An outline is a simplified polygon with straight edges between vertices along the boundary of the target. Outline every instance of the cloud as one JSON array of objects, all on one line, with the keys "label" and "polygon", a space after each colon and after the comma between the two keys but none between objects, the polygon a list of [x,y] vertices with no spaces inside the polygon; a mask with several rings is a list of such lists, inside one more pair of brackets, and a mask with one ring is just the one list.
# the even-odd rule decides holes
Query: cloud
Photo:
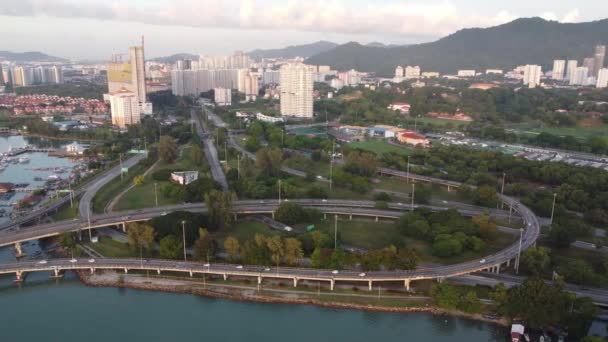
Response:
[{"label": "cloud", "polygon": [[[232,1],[210,0],[166,0],[146,1],[146,5],[133,5],[124,1],[78,0],[2,0],[4,4],[0,8],[0,15],[33,17],[42,16],[65,18],[85,18],[134,22],[158,25],[276,30],[289,30],[349,34],[368,34],[421,35],[437,36],[444,35],[465,27],[484,27],[502,24],[518,17],[506,11],[500,11],[494,16],[467,15],[460,12],[456,6],[448,0],[440,3],[427,3],[406,1],[357,5],[348,0],[286,0],[279,2],[268,0],[236,0]],[[581,14],[575,9],[564,16],[562,21],[568,22],[577,21]],[[558,16],[553,13],[543,13],[544,17],[556,20]]]}]

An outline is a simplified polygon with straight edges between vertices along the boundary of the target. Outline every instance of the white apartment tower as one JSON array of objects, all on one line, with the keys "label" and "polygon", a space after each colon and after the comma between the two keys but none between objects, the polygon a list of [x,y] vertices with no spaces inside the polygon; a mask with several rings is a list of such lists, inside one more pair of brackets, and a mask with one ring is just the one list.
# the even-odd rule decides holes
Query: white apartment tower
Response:
[{"label": "white apartment tower", "polygon": [[529,88],[534,88],[539,85],[540,85],[540,80],[542,72],[541,66],[537,65],[526,65],[524,71],[524,76],[523,83],[524,85],[528,85]]},{"label": "white apartment tower", "polygon": [[139,98],[135,93],[124,88],[114,93],[110,94],[110,100],[112,124],[120,128],[125,128],[129,125],[136,125],[140,123],[140,109]]},{"label": "white apartment tower", "polygon": [[553,66],[552,77],[553,80],[563,80],[564,78],[564,74],[566,65],[566,61],[564,60],[554,60]]},{"label": "white apartment tower", "polygon": [[567,65],[566,74],[564,79],[566,80],[570,80],[573,74],[578,66],[578,61],[576,60],[568,60]]},{"label": "white apartment tower", "polygon": [[603,68],[599,70],[597,80],[596,87],[599,88],[607,88],[608,86],[608,68]]},{"label": "white apartment tower", "polygon": [[245,95],[245,101],[256,101],[259,93],[259,83],[257,75],[254,74],[250,72],[246,75],[244,83],[245,83],[244,91]]},{"label": "white apartment tower", "polygon": [[401,66],[397,66],[395,70],[395,76],[396,78],[400,78],[404,77],[404,68]]},{"label": "white apartment tower", "polygon": [[418,66],[406,66],[405,71],[405,75],[403,76],[407,79],[416,78],[420,78],[421,72],[421,68]]},{"label": "white apartment tower", "polygon": [[313,118],[313,67],[300,63],[289,63],[281,66],[280,73],[280,83],[281,87],[280,96],[280,102],[281,114],[284,116],[289,116],[305,118]]},{"label": "white apartment tower", "polygon": [[589,71],[587,67],[577,67],[571,75],[569,82],[570,85],[587,85],[588,74],[588,70]]},{"label": "white apartment tower", "polygon": [[214,100],[217,106],[230,106],[231,104],[231,89],[229,88],[215,88],[214,91]]},{"label": "white apartment tower", "polygon": [[146,103],[146,94],[145,71],[145,67],[144,48],[142,43],[142,46],[135,46],[130,48],[130,60],[132,71],[131,75],[132,79],[132,83],[135,87],[137,96],[140,103]]}]

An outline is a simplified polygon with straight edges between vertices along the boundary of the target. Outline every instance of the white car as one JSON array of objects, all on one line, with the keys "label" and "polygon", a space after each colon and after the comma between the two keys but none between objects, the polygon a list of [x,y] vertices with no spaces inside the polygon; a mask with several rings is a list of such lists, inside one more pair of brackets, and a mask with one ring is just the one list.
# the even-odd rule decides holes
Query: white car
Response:
[{"label": "white car", "polygon": [[325,202],[323,203],[327,202],[327,199],[322,199],[322,202]]},{"label": "white car", "polygon": [[163,212],[162,211],[161,216],[166,216],[167,214],[167,212]]},{"label": "white car", "polygon": [[236,266],[237,269],[243,269],[243,266],[241,265]]},{"label": "white car", "polygon": [[94,263],[95,261],[95,259],[91,258],[93,259],[89,259],[88,262],[90,263]]},{"label": "white car", "polygon": [[480,264],[484,264],[486,261],[486,259],[481,259],[480,262]]},{"label": "white car", "polygon": [[338,270],[334,270],[333,269],[332,274],[337,274],[340,272]]},{"label": "white car", "polygon": [[285,231],[290,232],[294,229],[293,228],[288,226],[287,225],[284,229]]},{"label": "white car", "polygon": [[317,179],[323,179],[323,178],[320,174],[319,176],[318,174]]},{"label": "white car", "polygon": [[207,263],[202,266],[206,267],[210,267],[210,265],[211,264]]},{"label": "white car", "polygon": [[265,268],[264,271],[268,272],[272,269],[269,268]]},{"label": "white car", "polygon": [[42,260],[37,263],[39,264],[46,264],[49,262],[46,260]]},{"label": "white car", "polygon": [[122,220],[128,220],[132,217],[128,216],[124,216],[123,215]]},{"label": "white car", "polygon": [[365,277],[366,275],[366,273],[360,273],[359,276],[361,277]]},{"label": "white car", "polygon": [[76,263],[77,261],[77,259],[73,258],[69,261],[72,263]]}]

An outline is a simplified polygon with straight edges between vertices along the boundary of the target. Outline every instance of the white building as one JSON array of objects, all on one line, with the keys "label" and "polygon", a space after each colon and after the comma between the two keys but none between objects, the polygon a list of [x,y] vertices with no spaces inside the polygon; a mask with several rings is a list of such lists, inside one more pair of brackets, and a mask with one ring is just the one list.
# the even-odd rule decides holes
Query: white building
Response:
[{"label": "white building", "polygon": [[403,67],[401,66],[397,66],[395,70],[395,78],[403,78],[404,76],[404,72],[405,72]]},{"label": "white building", "polygon": [[254,74],[250,72],[245,76],[244,85],[245,102],[246,101],[256,101],[259,94],[259,83],[257,75]]},{"label": "white building", "polygon": [[566,61],[564,60],[554,60],[553,66],[552,77],[553,80],[563,80],[564,78],[564,74],[566,66]]},{"label": "white building", "polygon": [[570,85],[587,85],[588,77],[588,68],[586,67],[577,67],[571,75],[569,82]]},{"label": "white building", "polygon": [[603,68],[599,70],[598,75],[596,86],[598,88],[604,88],[608,87],[608,68]]},{"label": "white building", "polygon": [[458,70],[457,76],[460,77],[475,77],[476,75],[476,71],[474,70]]},{"label": "white building", "polygon": [[404,76],[406,79],[419,78],[421,74],[421,68],[418,66],[406,66]]},{"label": "white building", "polygon": [[313,67],[300,63],[289,63],[283,65],[280,70],[281,74],[280,85],[281,83],[280,102],[281,114],[284,116],[289,116],[307,118],[313,118]]},{"label": "white building", "polygon": [[331,71],[331,67],[326,65],[319,65],[318,68],[318,73],[325,74],[330,73]]},{"label": "white building", "polygon": [[540,65],[526,65],[524,71],[524,73],[523,84],[528,86],[530,88],[534,88],[539,85],[540,85],[540,80],[542,72],[542,69]]},{"label": "white building", "polygon": [[266,85],[271,84],[279,84],[280,80],[280,72],[277,70],[265,70],[262,75],[262,84]]},{"label": "white building", "polygon": [[361,78],[359,72],[353,69],[350,70],[345,72],[342,72],[338,74],[338,78],[344,82],[342,83],[346,86],[356,86],[360,84],[361,82]]},{"label": "white building", "polygon": [[497,74],[501,75],[505,72],[501,69],[487,69],[486,72],[486,74]]},{"label": "white building", "polygon": [[335,89],[338,90],[342,89],[344,86],[344,82],[341,80],[337,78],[335,78],[330,81],[330,86]]},{"label": "white building", "polygon": [[438,72],[422,72],[421,76],[424,78],[438,78],[440,77],[440,73]]},{"label": "white building", "polygon": [[188,185],[193,182],[197,180],[198,180],[199,175],[198,171],[185,171],[183,172],[172,172],[171,175],[171,180],[181,185]]},{"label": "white building", "polygon": [[140,123],[140,110],[139,99],[135,93],[124,88],[114,93],[110,94],[109,99],[110,100],[112,124],[120,128],[125,128],[129,125],[136,125]]},{"label": "white building", "polygon": [[570,80],[575,71],[578,66],[578,61],[576,60],[568,60],[567,62],[566,73],[564,79],[566,80]]},{"label": "white building", "polygon": [[229,88],[215,88],[214,91],[214,100],[217,106],[229,106],[232,104],[231,101],[231,89]]},{"label": "white building", "polygon": [[272,123],[284,122],[284,118],[280,117],[276,117],[265,115],[261,113],[256,113],[256,119],[260,121]]}]

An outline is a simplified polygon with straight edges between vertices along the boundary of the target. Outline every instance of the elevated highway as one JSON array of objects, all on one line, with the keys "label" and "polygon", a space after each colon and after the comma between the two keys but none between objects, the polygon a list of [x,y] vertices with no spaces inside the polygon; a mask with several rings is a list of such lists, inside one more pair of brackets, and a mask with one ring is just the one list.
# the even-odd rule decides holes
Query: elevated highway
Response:
[{"label": "elevated highway", "polygon": [[224,173],[220,164],[216,148],[213,143],[213,140],[207,137],[204,130],[200,120],[200,117],[197,112],[193,107],[191,110],[191,119],[195,124],[196,129],[199,136],[202,141],[204,148],[205,154],[207,158],[212,175],[213,179],[221,186],[224,191],[228,191],[228,184]]}]

